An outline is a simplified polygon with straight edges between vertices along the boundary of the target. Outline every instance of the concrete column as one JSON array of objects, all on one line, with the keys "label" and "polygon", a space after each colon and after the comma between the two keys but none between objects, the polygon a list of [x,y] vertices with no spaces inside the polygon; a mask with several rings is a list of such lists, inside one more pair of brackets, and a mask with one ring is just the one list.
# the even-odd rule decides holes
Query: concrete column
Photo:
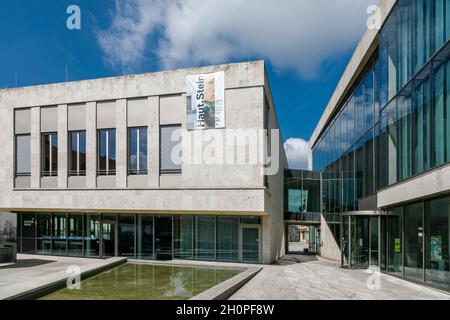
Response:
[{"label": "concrete column", "polygon": [[149,187],[154,188],[159,188],[159,178],[160,164],[159,159],[160,145],[159,147],[160,139],[159,135],[160,133],[159,128],[160,124],[159,120],[160,118],[159,111],[159,97],[158,96],[154,97],[148,97],[148,106],[149,110],[148,115],[148,139],[147,137],[148,145],[148,155],[147,159],[148,163],[148,183]]},{"label": "concrete column", "polygon": [[127,99],[121,99],[116,101],[116,188],[127,188]]},{"label": "concrete column", "polygon": [[88,102],[86,105],[86,187],[91,189],[96,188],[97,182],[97,172],[96,174],[97,166],[97,140],[96,117],[96,102]]},{"label": "concrete column", "polygon": [[67,114],[67,105],[59,105],[58,108],[58,188],[63,189],[67,189],[68,177],[68,130],[67,123],[68,119]]},{"label": "concrete column", "polygon": [[41,141],[40,118],[40,107],[32,107],[31,110],[31,188],[40,188],[41,174],[40,175],[41,157],[40,146],[41,144],[40,139]]}]

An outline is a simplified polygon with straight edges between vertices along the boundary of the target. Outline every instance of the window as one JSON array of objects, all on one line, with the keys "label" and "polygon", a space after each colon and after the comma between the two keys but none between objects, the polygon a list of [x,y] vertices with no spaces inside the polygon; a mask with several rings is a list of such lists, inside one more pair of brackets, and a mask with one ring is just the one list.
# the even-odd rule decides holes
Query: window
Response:
[{"label": "window", "polygon": [[147,168],[147,127],[139,127],[135,128],[128,128],[128,175],[145,175],[148,173]]},{"label": "window", "polygon": [[103,129],[98,131],[98,144],[97,148],[98,152],[98,175],[116,175],[116,129]]},{"label": "window", "polygon": [[86,131],[75,131],[69,133],[69,148],[70,152],[69,163],[69,176],[86,176]]},{"label": "window", "polygon": [[30,134],[24,134],[22,135],[16,135],[16,158],[15,160],[16,176],[30,176],[31,172],[31,143]]},{"label": "window", "polygon": [[168,125],[160,127],[160,174],[171,173],[181,173],[181,125]]},{"label": "window", "polygon": [[42,176],[58,176],[58,140],[57,133],[46,133],[42,135]]}]

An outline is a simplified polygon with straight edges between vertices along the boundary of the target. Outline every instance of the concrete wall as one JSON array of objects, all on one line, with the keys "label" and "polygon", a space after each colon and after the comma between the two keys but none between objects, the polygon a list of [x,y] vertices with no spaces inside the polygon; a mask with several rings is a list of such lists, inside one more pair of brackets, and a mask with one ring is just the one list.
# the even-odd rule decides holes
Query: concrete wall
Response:
[{"label": "concrete wall", "polygon": [[[159,138],[160,124],[180,124],[186,129],[185,84],[186,75],[225,71],[225,91],[226,129],[249,130],[256,132],[264,128],[264,96],[271,103],[270,128],[279,128],[263,61],[222,65],[193,69],[187,69],[155,73],[4,90],[0,90],[0,143],[5,151],[0,154],[0,210],[11,211],[29,211],[136,212],[166,214],[254,215],[263,217],[264,261],[271,262],[283,252],[280,245],[283,241],[282,198],[283,171],[270,178],[271,191],[265,188],[262,164],[183,163],[181,175],[160,175]],[[68,107],[77,104],[85,105],[86,150],[86,177],[68,177],[67,137],[69,125]],[[30,107],[31,137],[31,177],[15,185],[14,168],[14,110]],[[58,133],[59,146],[58,159],[58,177],[40,178],[40,138],[43,107],[53,106],[55,111],[55,127]],[[127,127],[132,121],[148,126],[148,176],[127,176]],[[116,176],[97,176],[96,133],[99,127],[116,127]],[[195,156],[204,152],[208,145],[198,146],[186,142],[196,134],[211,135],[225,143],[228,130],[215,129],[203,131],[183,131],[183,156]],[[135,107],[146,111],[141,120],[128,109],[128,105],[145,104]],[[284,151],[281,143],[278,156],[286,167]],[[249,141],[243,141],[244,150],[249,150],[253,147]],[[225,151],[230,152],[228,146]]]},{"label": "concrete wall", "polygon": [[339,245],[334,238],[332,233],[322,214],[321,216],[321,244],[320,255],[325,258],[337,261],[341,261],[341,253]]}]

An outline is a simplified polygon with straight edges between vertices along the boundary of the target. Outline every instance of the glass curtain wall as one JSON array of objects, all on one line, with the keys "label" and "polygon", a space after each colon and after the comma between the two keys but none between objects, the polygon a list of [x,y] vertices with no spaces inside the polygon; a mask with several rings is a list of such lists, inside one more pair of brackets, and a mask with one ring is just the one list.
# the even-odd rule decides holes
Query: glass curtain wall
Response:
[{"label": "glass curtain wall", "polygon": [[162,259],[194,259],[203,260],[260,262],[261,254],[260,250],[261,232],[261,219],[257,217],[172,215],[160,216],[133,214],[106,214],[68,213],[17,213],[19,225],[19,252],[25,253],[51,255],[98,258],[116,255],[130,257],[143,260]]}]

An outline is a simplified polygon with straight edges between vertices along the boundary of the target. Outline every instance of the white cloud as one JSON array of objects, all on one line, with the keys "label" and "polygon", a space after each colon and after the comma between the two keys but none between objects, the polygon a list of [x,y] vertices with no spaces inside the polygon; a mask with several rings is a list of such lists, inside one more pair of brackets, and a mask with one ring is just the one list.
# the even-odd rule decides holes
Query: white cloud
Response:
[{"label": "white cloud", "polygon": [[306,77],[312,77],[323,62],[352,48],[362,34],[368,17],[366,11],[368,6],[377,2],[377,0],[232,0],[116,0],[116,8],[113,14],[113,21],[109,29],[101,31],[96,35],[110,65],[121,65],[122,58],[127,65],[138,65],[145,57],[145,50],[150,38],[156,41],[156,56],[161,67],[167,68],[196,65],[206,63],[223,63],[230,59],[247,59],[250,55],[267,59],[280,70],[294,70]]},{"label": "white cloud", "polygon": [[289,138],[284,144],[284,146],[289,165],[289,168],[294,169],[308,169],[308,148],[309,150],[308,142],[300,138]]}]

